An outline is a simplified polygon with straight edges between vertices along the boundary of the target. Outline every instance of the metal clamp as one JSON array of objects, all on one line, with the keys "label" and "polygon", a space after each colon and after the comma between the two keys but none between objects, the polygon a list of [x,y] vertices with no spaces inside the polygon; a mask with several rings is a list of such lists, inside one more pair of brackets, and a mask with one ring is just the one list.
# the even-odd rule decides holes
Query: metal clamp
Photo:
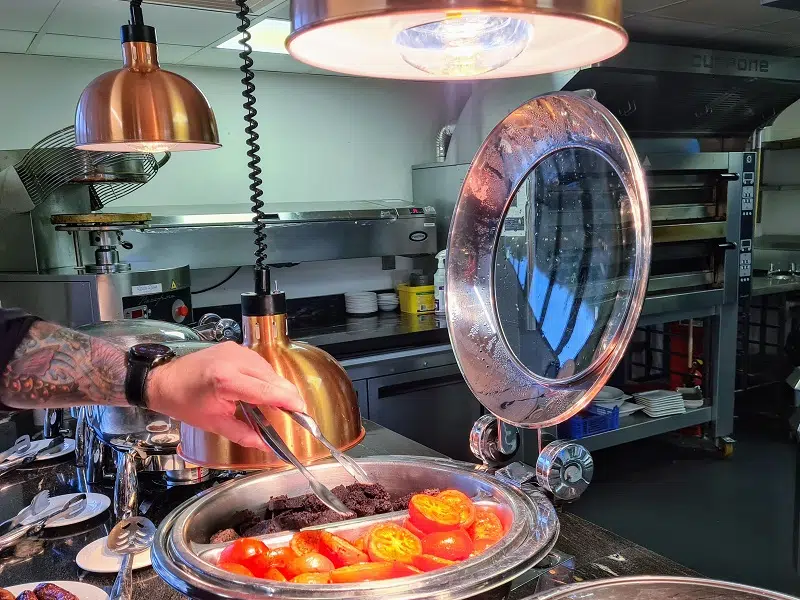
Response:
[{"label": "metal clamp", "polygon": [[114,488],[114,512],[118,520],[136,516],[138,512],[138,479],[136,461],[139,452],[136,448],[132,448],[126,452],[117,452],[117,470]]},{"label": "metal clamp", "polygon": [[490,467],[497,467],[507,464],[512,461],[520,445],[520,437],[518,429],[502,422],[493,415],[489,414],[483,416],[476,421],[470,433],[469,443],[470,449],[474,456]]}]

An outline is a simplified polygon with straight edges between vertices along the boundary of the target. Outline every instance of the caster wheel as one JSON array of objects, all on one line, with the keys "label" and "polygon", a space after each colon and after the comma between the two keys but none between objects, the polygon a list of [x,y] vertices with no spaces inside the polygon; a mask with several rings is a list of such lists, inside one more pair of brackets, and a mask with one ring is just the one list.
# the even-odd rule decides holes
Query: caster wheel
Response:
[{"label": "caster wheel", "polygon": [[722,458],[728,458],[733,455],[734,447],[733,443],[723,443],[720,449],[722,454]]}]

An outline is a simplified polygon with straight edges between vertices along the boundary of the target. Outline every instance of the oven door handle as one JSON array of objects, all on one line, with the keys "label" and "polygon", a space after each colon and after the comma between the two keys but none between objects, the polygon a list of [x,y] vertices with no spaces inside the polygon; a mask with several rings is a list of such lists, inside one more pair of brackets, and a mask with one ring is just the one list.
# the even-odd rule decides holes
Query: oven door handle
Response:
[{"label": "oven door handle", "polygon": [[719,243],[718,248],[725,251],[735,250],[739,247],[738,246],[735,242],[725,241],[727,242]]}]

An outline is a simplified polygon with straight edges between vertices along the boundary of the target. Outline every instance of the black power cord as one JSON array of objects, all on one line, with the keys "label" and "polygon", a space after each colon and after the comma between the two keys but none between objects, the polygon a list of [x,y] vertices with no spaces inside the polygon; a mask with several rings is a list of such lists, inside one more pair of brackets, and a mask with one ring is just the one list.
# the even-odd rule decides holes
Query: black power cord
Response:
[{"label": "black power cord", "polygon": [[190,292],[193,295],[200,294],[206,292],[219,288],[230,280],[239,272],[242,267],[240,266],[234,269],[228,276],[218,283],[212,286],[195,291]]},{"label": "black power cord", "polygon": [[239,69],[243,74],[242,83],[245,88],[241,95],[246,99],[243,105],[246,111],[245,120],[247,124],[245,131],[248,135],[246,142],[248,146],[247,156],[251,159],[248,163],[252,206],[256,250],[254,251],[256,294],[269,294],[269,270],[265,263],[267,255],[267,246],[264,221],[267,215],[261,210],[265,203],[261,199],[263,192],[261,188],[262,180],[260,176],[262,169],[258,166],[261,160],[258,154],[260,147],[257,142],[259,138],[257,131],[258,123],[255,117],[257,116],[255,91],[253,66],[252,49],[249,43],[251,39],[249,29],[251,22],[248,17],[250,9],[246,0],[234,0],[239,9],[237,16],[241,22],[237,29],[241,36],[239,42],[243,50],[238,54],[244,63]]}]

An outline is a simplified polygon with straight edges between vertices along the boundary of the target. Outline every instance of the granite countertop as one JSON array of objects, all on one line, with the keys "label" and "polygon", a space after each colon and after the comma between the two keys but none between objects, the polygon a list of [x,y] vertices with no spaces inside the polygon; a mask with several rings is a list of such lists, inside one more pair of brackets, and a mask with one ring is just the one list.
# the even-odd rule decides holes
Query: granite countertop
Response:
[{"label": "granite countertop", "polygon": [[[108,534],[114,522],[113,515],[109,512],[89,521],[69,527],[47,530],[43,538],[24,542],[0,554],[0,587],[38,581],[75,580],[110,589],[115,576],[86,573],[75,564],[75,556],[86,544]],[[567,512],[561,513],[561,532],[555,552],[574,556],[570,563],[574,581],[621,575],[648,574],[697,575],[695,572]],[[92,491],[114,496],[110,486],[87,486],[70,457],[30,469],[20,470],[0,480],[0,519],[10,518],[26,505],[39,490],[48,489],[55,495],[81,491]],[[367,433],[363,442],[349,453],[354,456],[394,454],[441,456],[427,448],[373,423],[365,422]],[[142,509],[145,515],[158,523],[173,507],[199,492],[198,486],[155,489]],[[134,572],[134,600],[176,600],[182,597],[159,578],[151,567]],[[522,598],[537,591],[535,581],[517,588],[512,594],[511,600]]]}]

